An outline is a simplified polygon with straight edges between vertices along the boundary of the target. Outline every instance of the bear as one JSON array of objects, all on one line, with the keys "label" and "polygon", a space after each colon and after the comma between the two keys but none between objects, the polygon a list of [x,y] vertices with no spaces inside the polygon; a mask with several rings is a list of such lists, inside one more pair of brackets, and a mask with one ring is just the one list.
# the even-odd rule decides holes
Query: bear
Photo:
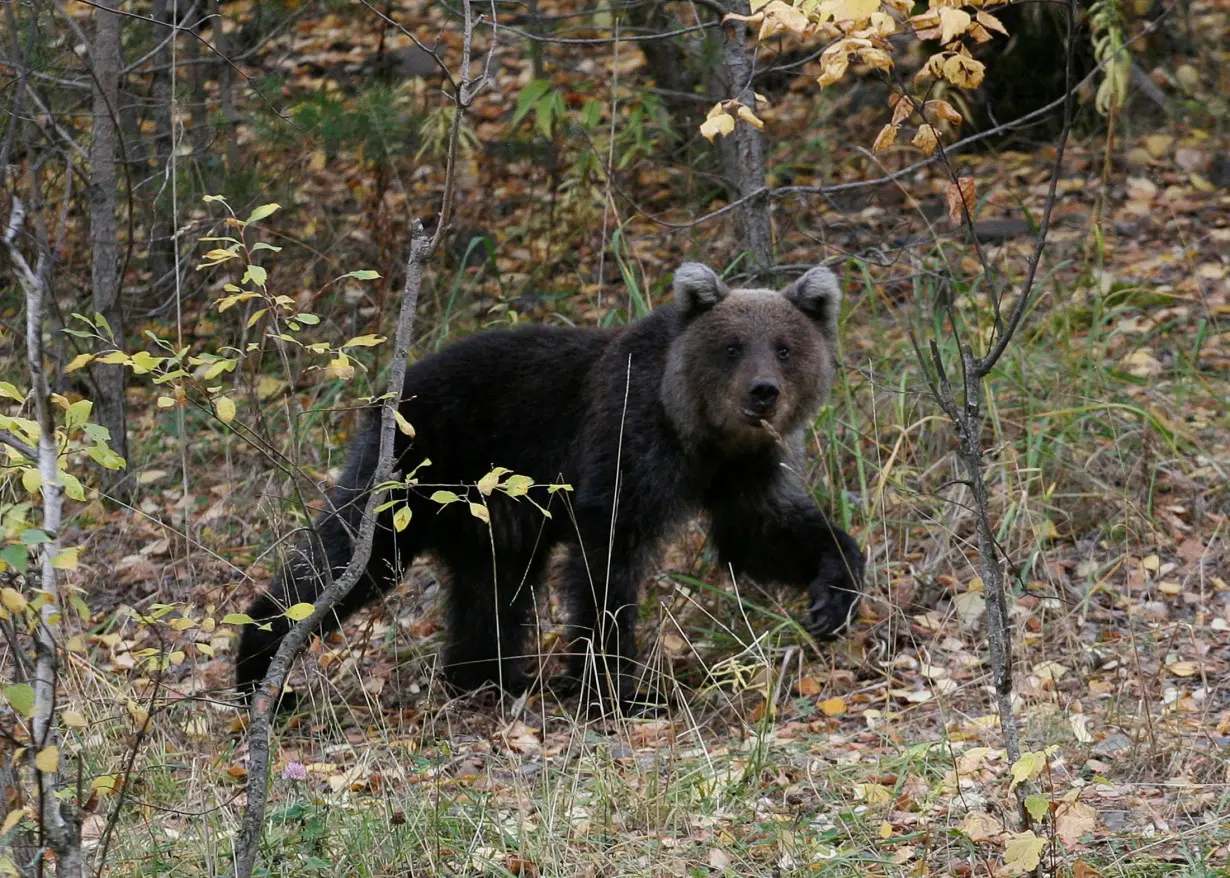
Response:
[{"label": "bear", "polygon": [[[443,675],[455,690],[476,690],[490,683],[517,694],[529,685],[526,656],[536,596],[554,546],[565,547],[561,595],[568,622],[567,680],[608,706],[631,710],[637,687],[635,623],[639,582],[653,564],[658,547],[683,523],[703,515],[722,566],[736,575],[810,590],[806,628],[823,639],[846,627],[858,603],[866,562],[857,541],[825,518],[799,475],[804,436],[834,381],[841,289],[831,270],[817,266],[783,289],[731,289],[706,265],[685,262],[673,274],[674,301],[620,328],[532,327],[480,331],[416,362],[407,371],[398,411],[413,427],[413,437],[397,432],[395,467],[420,482],[389,493],[398,503],[379,512],[370,563],[327,627],[332,627],[397,584],[409,563],[425,554],[443,566],[447,625]],[[314,601],[327,582],[346,570],[379,454],[379,418],[374,416],[353,442],[349,461],[326,509],[273,583],[247,611],[256,622],[243,628],[236,660],[236,687],[246,696],[255,690],[290,623],[282,613],[291,604]],[[498,466],[535,482],[522,497],[494,490],[480,498],[475,483]],[[442,505],[431,496],[443,487],[486,503],[488,521],[475,516],[465,501]],[[409,525],[397,531],[392,518],[401,503],[412,510]]]}]

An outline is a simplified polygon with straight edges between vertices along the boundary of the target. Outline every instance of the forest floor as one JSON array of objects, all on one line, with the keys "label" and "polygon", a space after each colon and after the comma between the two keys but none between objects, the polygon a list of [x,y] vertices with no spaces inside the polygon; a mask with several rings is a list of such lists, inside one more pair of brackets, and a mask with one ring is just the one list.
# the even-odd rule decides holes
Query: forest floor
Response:
[{"label": "forest floor", "polygon": [[[1079,130],[1069,145],[1035,303],[989,384],[985,435],[993,523],[1011,575],[1017,713],[1028,758],[1014,768],[1006,758],[990,685],[982,588],[967,489],[960,481],[953,428],[928,395],[909,335],[933,341],[951,364],[955,343],[938,309],[948,305],[966,338],[985,339],[993,320],[972,246],[945,217],[946,176],[935,166],[841,200],[776,203],[781,263],[802,265],[842,256],[846,291],[839,384],[810,437],[816,495],[868,550],[868,598],[848,639],[818,646],[798,629],[803,597],[732,582],[716,568],[699,525],[671,545],[640,606],[647,682],[672,696],[672,708],[655,718],[586,723],[544,684],[515,704],[486,695],[450,699],[435,678],[442,591],[429,564],[414,568],[407,585],[329,639],[315,639],[292,675],[301,709],[277,730],[264,874],[409,876],[1014,875],[1039,864],[1048,875],[1225,875],[1230,868],[1230,194],[1224,117],[1133,124],[1128,114],[1108,158],[1103,136]],[[275,535],[303,521],[289,506],[291,480],[260,444],[201,410],[159,408],[160,388],[137,381],[131,391],[136,497],[127,511],[94,500],[75,506],[66,539],[87,547],[72,581],[89,598],[93,626],[69,667],[66,700],[86,721],[66,743],[96,795],[83,820],[87,842],[97,849],[119,797],[107,778],[128,776],[106,868],[114,875],[226,875],[247,772],[242,712],[229,689],[238,626],[227,623],[276,573]],[[473,130],[481,145],[463,163],[456,242],[431,271],[418,322],[418,353],[477,328],[527,321],[615,322],[666,299],[668,273],[685,257],[723,265],[736,240],[725,219],[697,229],[663,229],[581,171],[584,137],[557,131],[553,142],[508,134],[513,85],[480,101]],[[396,276],[407,216],[433,211],[442,171],[430,155],[383,166],[359,150],[256,133],[246,147],[267,150],[260,196],[233,204],[280,201],[284,209],[253,230],[286,251],[269,257],[271,281],[338,337],[389,331],[398,284],[324,286],[342,272],[372,268]],[[388,355],[378,347],[355,379],[339,382],[301,351],[292,362],[233,371],[240,421],[304,467],[303,485],[336,477],[358,399],[382,381]],[[865,152],[886,112],[796,90],[767,114],[774,177],[799,184],[856,181],[883,173]],[[1019,141],[958,157],[976,186],[986,257],[1011,301],[1026,267],[1056,151]],[[651,124],[622,117],[631,160],[621,185],[640,206],[685,220],[680,191],[697,214],[722,203],[695,169],[652,162]],[[218,270],[185,312],[185,342],[206,350],[240,342],[244,315],[212,310],[230,275]],[[308,88],[306,66],[342,70],[370,45],[339,53],[325,24],[275,39],[294,87]],[[559,647],[560,613],[550,594],[540,602],[543,654]],[[184,217],[196,235],[217,225],[217,205],[200,205]],[[509,57],[500,74],[525,85],[529,61]],[[572,102],[573,72],[561,68],[554,85]],[[488,237],[477,260],[464,260],[470,234]],[[1017,787],[1030,797],[1031,830],[1022,827]],[[569,171],[544,168],[543,153],[558,150]],[[171,336],[163,316],[136,327]],[[625,77],[641,62],[632,51],[618,60]]]}]

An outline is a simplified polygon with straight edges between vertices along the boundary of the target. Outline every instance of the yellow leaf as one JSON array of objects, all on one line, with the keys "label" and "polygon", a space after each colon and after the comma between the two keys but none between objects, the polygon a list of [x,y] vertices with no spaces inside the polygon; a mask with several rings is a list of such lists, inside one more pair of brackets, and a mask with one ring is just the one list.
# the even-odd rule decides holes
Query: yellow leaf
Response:
[{"label": "yellow leaf", "polygon": [[972,218],[976,207],[976,191],[974,177],[963,177],[955,182],[950,182],[946,191],[949,218],[953,225],[961,225],[964,221],[967,214]]},{"label": "yellow leaf", "polygon": [[870,23],[872,28],[882,37],[887,37],[895,34],[897,30],[896,25],[896,21],[889,15],[882,12],[874,12],[870,17]]},{"label": "yellow leaf", "polygon": [[950,42],[962,34],[968,29],[971,22],[971,16],[962,9],[950,7],[943,7],[938,10],[941,32],[940,42],[945,43]]},{"label": "yellow leaf", "polygon": [[370,334],[355,337],[347,341],[342,347],[364,347],[377,346],[385,341],[386,337]]},{"label": "yellow leaf", "polygon": [[982,83],[985,71],[985,65],[974,59],[963,55],[955,54],[946,59],[943,66],[943,77],[958,87],[969,89],[975,89]]},{"label": "yellow leaf", "polygon": [[841,22],[860,22],[868,19],[880,10],[880,0],[838,0],[831,7],[827,7],[826,11],[830,10],[834,21]]},{"label": "yellow leaf", "polygon": [[187,630],[196,627],[197,623],[191,618],[181,616],[172,620],[169,625],[173,630],[180,631]]},{"label": "yellow leaf", "polygon": [[787,30],[798,36],[805,35],[810,27],[810,23],[806,14],[782,0],[771,0],[763,9],[764,19],[759,34],[759,39],[765,39],[780,30]]},{"label": "yellow leaf", "polygon": [[927,106],[931,108],[937,118],[958,125],[962,124],[963,118],[959,112],[948,102],[944,100],[927,101]]},{"label": "yellow leaf", "polygon": [[410,423],[398,410],[394,409],[393,416],[400,432],[409,437],[414,438],[416,434],[414,428]]},{"label": "yellow leaf", "polygon": [[393,520],[395,531],[400,532],[405,530],[411,520],[412,514],[411,510],[409,506],[402,506],[395,512]]},{"label": "yellow leaf", "polygon": [[78,564],[79,547],[68,547],[60,550],[51,560],[52,567],[56,569],[69,570],[73,570],[77,568]]},{"label": "yellow leaf", "polygon": [[1040,863],[1042,854],[1045,849],[1047,843],[1045,838],[1040,838],[1031,831],[1026,831],[1011,836],[1005,845],[1002,874],[1023,874],[1033,871]]},{"label": "yellow leaf", "polygon": [[94,779],[90,785],[91,790],[97,791],[101,795],[110,795],[115,793],[119,787],[119,777],[116,775],[102,775]]},{"label": "yellow leaf", "polygon": [[84,353],[76,356],[66,365],[65,372],[73,372],[85,366],[93,359],[93,355],[88,353]]},{"label": "yellow leaf", "polygon": [[38,770],[45,773],[52,773],[58,770],[59,764],[59,760],[58,747],[53,745],[43,749],[35,756],[34,763]]},{"label": "yellow leaf", "polygon": [[166,396],[160,396],[157,400],[157,406],[160,408],[170,408],[175,406],[176,402],[173,398]]},{"label": "yellow leaf", "polygon": [[143,731],[147,728],[149,721],[149,713],[133,700],[129,700],[126,706],[129,713],[135,724],[137,731]]},{"label": "yellow leaf", "polygon": [[846,712],[847,708],[847,704],[844,699],[837,697],[833,697],[820,702],[818,706],[823,713],[827,716],[837,716]]},{"label": "yellow leaf", "polygon": [[0,590],[0,602],[7,609],[15,615],[24,612],[28,605],[26,598],[13,588],[9,587],[5,587]]},{"label": "yellow leaf", "polygon": [[286,610],[284,614],[287,618],[297,622],[302,620],[310,616],[314,609],[313,603],[301,602],[293,605]]},{"label": "yellow leaf", "polygon": [[261,205],[254,209],[252,213],[245,222],[249,223],[256,222],[270,215],[280,209],[281,205],[277,203],[269,203]]},{"label": "yellow leaf", "polygon": [[734,131],[735,121],[725,110],[722,104],[718,102],[710,111],[705,121],[700,125],[700,133],[707,139],[712,142],[716,136],[728,135]]},{"label": "yellow leaf", "polygon": [[822,59],[822,73],[817,79],[818,84],[823,87],[833,84],[841,80],[848,68],[849,60],[847,55],[842,54]]},{"label": "yellow leaf", "polygon": [[224,423],[229,423],[233,421],[236,413],[235,403],[226,396],[220,396],[215,401],[215,410],[218,418]]},{"label": "yellow leaf", "polygon": [[88,722],[82,714],[76,711],[70,710],[65,710],[61,715],[60,719],[63,724],[68,727],[80,729],[88,727]]},{"label": "yellow leaf", "polygon": [[490,516],[489,511],[485,505],[479,503],[469,502],[469,508],[471,515],[489,525],[490,523]]},{"label": "yellow leaf", "polygon": [[925,124],[920,126],[914,137],[911,139],[911,144],[928,156],[933,154],[938,145],[938,138],[933,127],[928,124]]},{"label": "yellow leaf", "polygon": [[898,126],[893,124],[886,124],[881,130],[877,136],[872,146],[872,153],[878,153],[890,147],[895,144],[898,132]]},{"label": "yellow leaf", "polygon": [[743,104],[739,104],[737,108],[737,116],[758,129],[763,129],[764,123],[754,114],[752,110]]},{"label": "yellow leaf", "polygon": [[1020,783],[1037,777],[1045,766],[1050,755],[1057,749],[1054,745],[1043,751],[1030,751],[1022,754],[1011,767],[1012,781],[1009,788],[1014,788]]},{"label": "yellow leaf", "polygon": [[24,488],[31,494],[37,493],[40,489],[42,484],[42,478],[39,470],[32,467],[27,467],[22,470],[21,482]]},{"label": "yellow leaf", "polygon": [[165,358],[161,357],[156,357],[146,351],[139,351],[132,355],[130,364],[135,374],[147,374],[162,363]]},{"label": "yellow leaf", "polygon": [[987,29],[997,31],[1008,37],[1009,33],[1000,20],[993,15],[980,9],[976,14],[977,21]]},{"label": "yellow leaf", "polygon": [[[3,824],[0,824],[0,837],[6,836],[14,827],[24,819],[29,812],[26,807],[12,809],[5,817]],[[13,874],[21,874],[19,871]]]},{"label": "yellow leaf", "polygon": [[326,373],[340,380],[349,380],[354,376],[355,370],[347,355],[339,352],[338,356],[331,360],[326,368]]},{"label": "yellow leaf", "polygon": [[1166,669],[1171,673],[1177,676],[1184,677],[1193,676],[1199,672],[1200,668],[1200,664],[1196,662],[1184,660],[1167,663]]},{"label": "yellow leaf", "polygon": [[861,61],[874,69],[882,69],[887,70],[893,68],[893,62],[891,56],[884,50],[877,48],[867,48],[859,51],[858,56]]}]

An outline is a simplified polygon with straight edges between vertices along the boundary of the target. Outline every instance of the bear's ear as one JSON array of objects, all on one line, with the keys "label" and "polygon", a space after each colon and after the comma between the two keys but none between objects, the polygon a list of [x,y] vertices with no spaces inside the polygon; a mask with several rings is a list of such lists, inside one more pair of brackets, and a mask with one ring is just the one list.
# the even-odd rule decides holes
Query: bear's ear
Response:
[{"label": "bear's ear", "polygon": [[837,277],[826,267],[817,265],[781,292],[785,297],[813,320],[820,324],[821,331],[831,340],[836,338],[842,297],[842,292]]},{"label": "bear's ear", "polygon": [[684,313],[690,315],[710,309],[728,295],[729,290],[713,270],[701,263],[682,263],[675,272],[673,286],[675,298]]}]

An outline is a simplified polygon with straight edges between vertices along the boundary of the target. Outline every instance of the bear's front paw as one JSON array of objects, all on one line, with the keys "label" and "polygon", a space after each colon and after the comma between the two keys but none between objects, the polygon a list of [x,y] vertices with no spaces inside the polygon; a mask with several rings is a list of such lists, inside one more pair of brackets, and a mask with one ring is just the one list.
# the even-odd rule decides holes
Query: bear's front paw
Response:
[{"label": "bear's front paw", "polygon": [[861,595],[865,560],[856,542],[848,534],[840,533],[838,539],[841,551],[825,558],[819,574],[811,584],[810,591],[811,603],[808,609],[805,626],[810,633],[819,639],[827,639],[836,635],[853,620]]}]

